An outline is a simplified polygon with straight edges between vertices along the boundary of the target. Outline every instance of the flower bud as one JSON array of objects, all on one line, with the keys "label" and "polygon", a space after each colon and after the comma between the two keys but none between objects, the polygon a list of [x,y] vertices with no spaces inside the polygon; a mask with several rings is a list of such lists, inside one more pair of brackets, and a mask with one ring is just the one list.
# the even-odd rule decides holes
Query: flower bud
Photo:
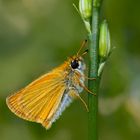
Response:
[{"label": "flower bud", "polygon": [[111,48],[110,34],[107,22],[105,19],[101,24],[100,29],[99,44],[99,56],[100,56],[102,60],[105,60],[109,55]]},{"label": "flower bud", "polygon": [[92,0],[79,0],[79,10],[81,15],[84,21],[85,20],[89,20],[91,16],[92,12]]}]

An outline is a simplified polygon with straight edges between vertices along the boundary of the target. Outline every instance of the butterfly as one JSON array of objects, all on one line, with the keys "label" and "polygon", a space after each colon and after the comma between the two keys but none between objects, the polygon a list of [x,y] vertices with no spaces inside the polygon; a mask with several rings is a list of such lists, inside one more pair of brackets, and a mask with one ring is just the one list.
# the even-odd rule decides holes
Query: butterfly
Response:
[{"label": "butterfly", "polygon": [[85,51],[82,55],[78,55],[83,47],[86,43],[86,41],[85,41],[82,46],[79,50],[77,54],[71,57],[61,65],[55,68],[51,71],[32,82],[24,88],[12,95],[6,98],[6,101],[7,105],[11,111],[19,117],[26,120],[39,123],[43,125],[46,129],[49,129],[52,125],[52,123],[56,121],[65,109],[65,108],[69,106],[72,101],[76,98],[79,98],[83,103],[87,109],[88,111],[88,108],[86,104],[82,98],[81,99],[80,94],[85,88],[89,93],[93,93],[85,86],[84,82],[85,80],[85,76],[84,72],[86,68],[86,66],[84,60],[81,56],[87,53],[87,51]]}]

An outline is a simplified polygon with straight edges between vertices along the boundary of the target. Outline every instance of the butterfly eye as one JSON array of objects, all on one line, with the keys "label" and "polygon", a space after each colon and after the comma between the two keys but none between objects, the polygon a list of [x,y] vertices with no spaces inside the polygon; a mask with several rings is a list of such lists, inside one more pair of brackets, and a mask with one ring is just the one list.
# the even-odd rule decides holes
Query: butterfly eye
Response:
[{"label": "butterfly eye", "polygon": [[77,60],[75,60],[71,62],[71,67],[74,69],[78,68],[79,64]]}]

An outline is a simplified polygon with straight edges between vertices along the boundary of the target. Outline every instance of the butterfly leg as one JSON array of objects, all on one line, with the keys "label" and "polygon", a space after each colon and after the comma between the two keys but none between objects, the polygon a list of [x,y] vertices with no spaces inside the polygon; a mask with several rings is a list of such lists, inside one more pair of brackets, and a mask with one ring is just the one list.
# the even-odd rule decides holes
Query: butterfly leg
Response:
[{"label": "butterfly leg", "polygon": [[86,103],[82,98],[82,96],[81,98],[77,91],[74,87],[72,87],[68,90],[70,90],[68,94],[70,95],[68,96],[75,98],[79,98],[85,107],[87,111],[88,113],[89,111],[88,107]]},{"label": "butterfly leg", "polygon": [[89,90],[86,86],[81,83],[79,83],[80,86],[84,88],[84,90],[85,90],[89,93],[95,96],[96,96],[96,94]]},{"label": "butterfly leg", "polygon": [[85,79],[92,80],[96,80],[96,78],[92,78],[85,76],[84,75]]},{"label": "butterfly leg", "polygon": [[79,80],[78,75],[77,75],[75,80],[76,80],[77,83],[84,89],[89,93],[95,96],[97,95],[91,91]]},{"label": "butterfly leg", "polygon": [[[86,77],[88,76],[84,75],[84,78],[90,80],[96,80],[96,78]],[[79,72],[75,71],[77,77],[80,77]]]}]

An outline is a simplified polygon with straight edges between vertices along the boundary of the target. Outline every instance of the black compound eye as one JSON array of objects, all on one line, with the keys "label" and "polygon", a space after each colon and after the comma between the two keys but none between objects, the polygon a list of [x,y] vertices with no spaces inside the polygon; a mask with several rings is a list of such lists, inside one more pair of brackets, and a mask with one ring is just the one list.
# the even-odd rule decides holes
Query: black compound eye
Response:
[{"label": "black compound eye", "polygon": [[79,64],[77,60],[75,60],[71,62],[71,67],[74,69],[78,68]]}]

